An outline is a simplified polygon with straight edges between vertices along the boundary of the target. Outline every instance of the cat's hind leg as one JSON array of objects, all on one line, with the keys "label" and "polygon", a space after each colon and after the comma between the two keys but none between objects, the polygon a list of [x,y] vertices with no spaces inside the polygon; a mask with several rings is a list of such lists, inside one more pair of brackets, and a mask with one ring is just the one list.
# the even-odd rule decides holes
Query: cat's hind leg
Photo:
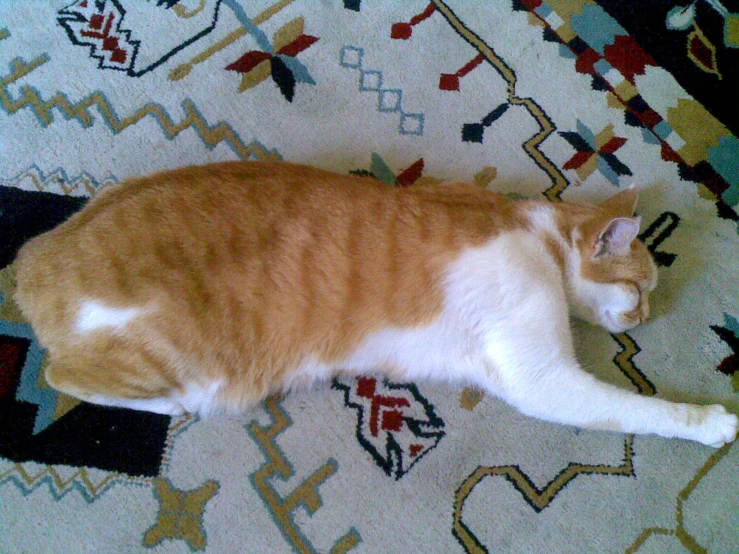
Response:
[{"label": "cat's hind leg", "polygon": [[67,353],[63,356],[52,356],[51,361],[45,372],[45,379],[54,389],[87,402],[105,406],[126,408],[173,416],[180,415],[187,411],[180,397],[176,383],[143,363],[136,363],[136,357],[115,355],[110,353],[106,356],[96,356],[93,349],[84,353],[78,352],[73,355]]}]

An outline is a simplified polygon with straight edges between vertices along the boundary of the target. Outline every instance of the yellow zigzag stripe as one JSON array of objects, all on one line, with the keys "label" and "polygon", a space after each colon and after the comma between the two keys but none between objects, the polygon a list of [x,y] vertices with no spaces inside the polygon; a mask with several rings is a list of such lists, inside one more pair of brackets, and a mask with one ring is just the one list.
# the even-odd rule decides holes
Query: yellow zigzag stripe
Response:
[{"label": "yellow zigzag stripe", "polygon": [[231,127],[223,121],[211,127],[198,111],[194,103],[188,99],[182,101],[186,117],[179,123],[174,122],[164,108],[160,105],[152,103],[147,104],[130,116],[120,119],[102,92],[96,92],[76,104],[71,103],[61,92],[44,102],[35,89],[27,85],[21,87],[21,94],[18,100],[13,100],[6,89],[7,85],[15,82],[49,61],[48,54],[43,54],[29,63],[17,59],[11,62],[11,74],[0,80],[0,103],[5,111],[11,115],[26,107],[30,108],[43,124],[48,127],[53,121],[52,109],[58,108],[67,119],[75,118],[85,127],[92,126],[93,118],[88,109],[94,106],[103,117],[106,124],[117,134],[128,127],[137,123],[146,116],[152,116],[157,120],[168,139],[172,139],[189,127],[194,128],[203,141],[211,148],[224,141],[241,159],[255,158],[260,159],[272,158],[281,159],[276,150],[269,151],[256,141],[246,145]]},{"label": "yellow zigzag stripe", "polygon": [[[462,520],[462,509],[470,493],[479,482],[488,476],[503,476],[538,510],[542,510],[548,506],[563,487],[580,474],[590,474],[630,476],[634,474],[633,463],[633,435],[628,435],[624,443],[624,461],[620,466],[571,464],[541,491],[537,490],[525,474],[514,466],[485,467],[481,466],[464,480],[457,492],[454,511],[453,531],[468,553],[482,553],[487,551]],[[614,362],[642,394],[651,396],[655,394],[655,388],[634,364],[632,358],[640,352],[640,348],[628,334],[622,333],[611,336],[618,342],[622,349],[614,358]],[[662,529],[646,529],[635,544],[636,549],[652,533],[669,533]],[[681,504],[677,507],[681,510]]]},{"label": "yellow zigzag stripe", "polygon": [[118,183],[114,177],[109,177],[99,182],[92,177],[86,174],[82,174],[76,177],[64,179],[65,174],[57,170],[47,175],[45,175],[33,165],[26,172],[14,177],[10,179],[0,179],[0,185],[17,188],[21,188],[29,181],[37,191],[43,192],[60,190],[65,195],[69,196],[76,192],[81,193],[86,196],[93,196],[99,189],[108,185]]},{"label": "yellow zigzag stripe", "polygon": [[455,30],[462,36],[492,65],[497,69],[499,73],[507,83],[508,102],[514,105],[521,105],[525,107],[540,127],[540,131],[525,142],[523,146],[528,155],[545,171],[554,184],[542,194],[551,201],[560,200],[560,196],[569,184],[566,178],[559,168],[546,158],[539,149],[539,145],[556,129],[544,111],[530,98],[521,98],[516,95],[516,76],[512,69],[478,36],[465,26],[442,0],[431,0],[435,7],[447,20]]},{"label": "yellow zigzag stripe", "polygon": [[649,537],[653,535],[673,535],[677,537],[685,548],[690,552],[704,554],[708,552],[684,527],[683,503],[687,500],[703,478],[727,455],[734,443],[728,443],[712,454],[705,463],[697,472],[693,478],[677,496],[676,513],[676,529],[669,529],[661,527],[645,528],[630,547],[626,549],[625,554],[633,554],[640,550]]},{"label": "yellow zigzag stripe", "polygon": [[[336,461],[330,460],[319,468],[285,497],[280,496],[268,482],[276,476],[285,481],[294,475],[293,469],[274,439],[293,423],[279,404],[280,398],[270,397],[264,402],[273,422],[269,427],[262,427],[255,420],[249,427],[250,434],[260,445],[268,461],[252,476],[252,482],[257,489],[283,534],[296,550],[302,553],[313,553],[315,549],[293,521],[292,511],[301,504],[312,514],[322,506],[322,501],[317,488],[337,471]],[[352,549],[362,540],[355,529],[352,529],[335,543],[330,552],[337,554],[346,552]]]},{"label": "yellow zigzag stripe", "polygon": [[653,396],[656,392],[655,387],[634,364],[632,358],[640,352],[640,348],[628,334],[623,333],[611,335],[623,349],[615,356],[614,360],[619,368],[636,387],[641,395]]},{"label": "yellow zigzag stripe", "polygon": [[[53,465],[44,465],[42,470],[36,474],[31,473],[20,463],[16,463],[9,469],[0,474],[0,482],[7,478],[13,479],[19,477],[22,481],[31,491],[41,484],[47,476],[51,478],[55,489],[54,494],[59,495],[66,494],[67,489],[76,483],[81,484],[89,495],[88,500],[92,500],[112,482],[118,481],[128,483],[156,483],[155,479],[148,477],[133,477],[119,473],[109,473],[97,484],[93,481],[85,467],[78,468],[76,472],[65,480]],[[165,468],[170,462],[173,443],[176,436],[190,425],[195,420],[190,414],[173,421],[168,431],[165,452],[162,459],[162,464]]]},{"label": "yellow zigzag stripe", "polygon": [[61,477],[54,467],[50,466],[46,466],[40,473],[33,475],[26,470],[21,464],[17,463],[8,470],[0,474],[0,480],[13,475],[17,475],[30,487],[34,487],[40,480],[44,479],[47,475],[51,477],[58,492],[62,492],[75,482],[79,482],[93,495],[97,495],[99,491],[105,487],[111,480],[122,477],[120,474],[108,474],[100,483],[94,484],[88,473],[86,468],[81,468],[72,475],[66,480]]}]

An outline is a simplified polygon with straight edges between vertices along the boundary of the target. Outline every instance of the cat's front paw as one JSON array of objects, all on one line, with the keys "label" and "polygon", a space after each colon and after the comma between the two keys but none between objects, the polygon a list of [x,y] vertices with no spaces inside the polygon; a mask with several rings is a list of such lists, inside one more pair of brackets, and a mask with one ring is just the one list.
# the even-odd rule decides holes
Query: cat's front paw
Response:
[{"label": "cat's front paw", "polygon": [[700,408],[704,411],[702,425],[700,426],[696,440],[703,444],[717,448],[735,440],[739,426],[739,418],[735,415],[727,412],[723,405],[709,405]]}]

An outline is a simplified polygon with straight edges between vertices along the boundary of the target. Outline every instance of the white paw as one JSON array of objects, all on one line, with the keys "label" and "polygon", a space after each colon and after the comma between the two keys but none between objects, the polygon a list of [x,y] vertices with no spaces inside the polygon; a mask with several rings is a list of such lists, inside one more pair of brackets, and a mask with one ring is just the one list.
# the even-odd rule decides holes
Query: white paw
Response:
[{"label": "white paw", "polygon": [[735,440],[739,425],[739,419],[736,415],[728,413],[723,405],[711,405],[702,407],[702,422],[698,430],[696,440],[701,443],[712,447],[717,448]]}]

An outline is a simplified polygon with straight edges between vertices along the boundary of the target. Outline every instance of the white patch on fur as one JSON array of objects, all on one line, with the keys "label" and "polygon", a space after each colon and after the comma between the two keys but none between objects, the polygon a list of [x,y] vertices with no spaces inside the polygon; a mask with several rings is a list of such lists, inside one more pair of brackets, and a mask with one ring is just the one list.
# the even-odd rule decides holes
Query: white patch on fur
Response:
[{"label": "white patch on fur", "polygon": [[334,368],[330,365],[319,361],[311,357],[304,360],[300,365],[296,371],[288,375],[282,386],[284,393],[298,389],[306,389],[316,382],[325,381],[332,377],[336,372]]},{"label": "white patch on fur", "polygon": [[185,388],[185,393],[177,397],[177,401],[181,404],[185,411],[192,413],[207,414],[215,412],[219,410],[217,399],[218,393],[223,385],[223,381],[220,380],[212,382],[205,386],[192,383],[187,384]]},{"label": "white patch on fur", "polygon": [[172,399],[166,398],[138,399],[127,399],[108,397],[101,395],[94,395],[85,400],[91,403],[106,406],[126,408],[135,410],[151,412],[171,416],[178,416],[184,414],[185,410],[182,405]]},{"label": "white patch on fur", "polygon": [[85,399],[89,402],[100,405],[118,407],[151,412],[165,415],[178,416],[187,413],[209,414],[218,410],[217,399],[217,394],[222,385],[222,381],[215,381],[205,386],[189,383],[185,388],[185,392],[168,398],[136,399],[131,399],[108,397],[101,395],[95,395]]},{"label": "white patch on fur", "polygon": [[558,233],[554,214],[554,210],[551,206],[545,205],[537,205],[529,210],[527,215],[530,223],[538,232],[545,232],[557,237]]},{"label": "white patch on fur", "polygon": [[373,334],[346,360],[339,365],[343,372],[354,374],[370,373],[380,371],[398,380],[426,380],[450,382],[461,381],[476,382],[475,376],[482,370],[483,364],[479,355],[481,342],[465,332],[453,323],[451,316],[445,315],[429,326],[409,329],[388,328]]},{"label": "white patch on fur", "polygon": [[77,318],[77,330],[82,334],[104,327],[120,328],[125,326],[132,320],[141,314],[142,310],[138,308],[112,308],[94,300],[87,300],[83,302]]}]

